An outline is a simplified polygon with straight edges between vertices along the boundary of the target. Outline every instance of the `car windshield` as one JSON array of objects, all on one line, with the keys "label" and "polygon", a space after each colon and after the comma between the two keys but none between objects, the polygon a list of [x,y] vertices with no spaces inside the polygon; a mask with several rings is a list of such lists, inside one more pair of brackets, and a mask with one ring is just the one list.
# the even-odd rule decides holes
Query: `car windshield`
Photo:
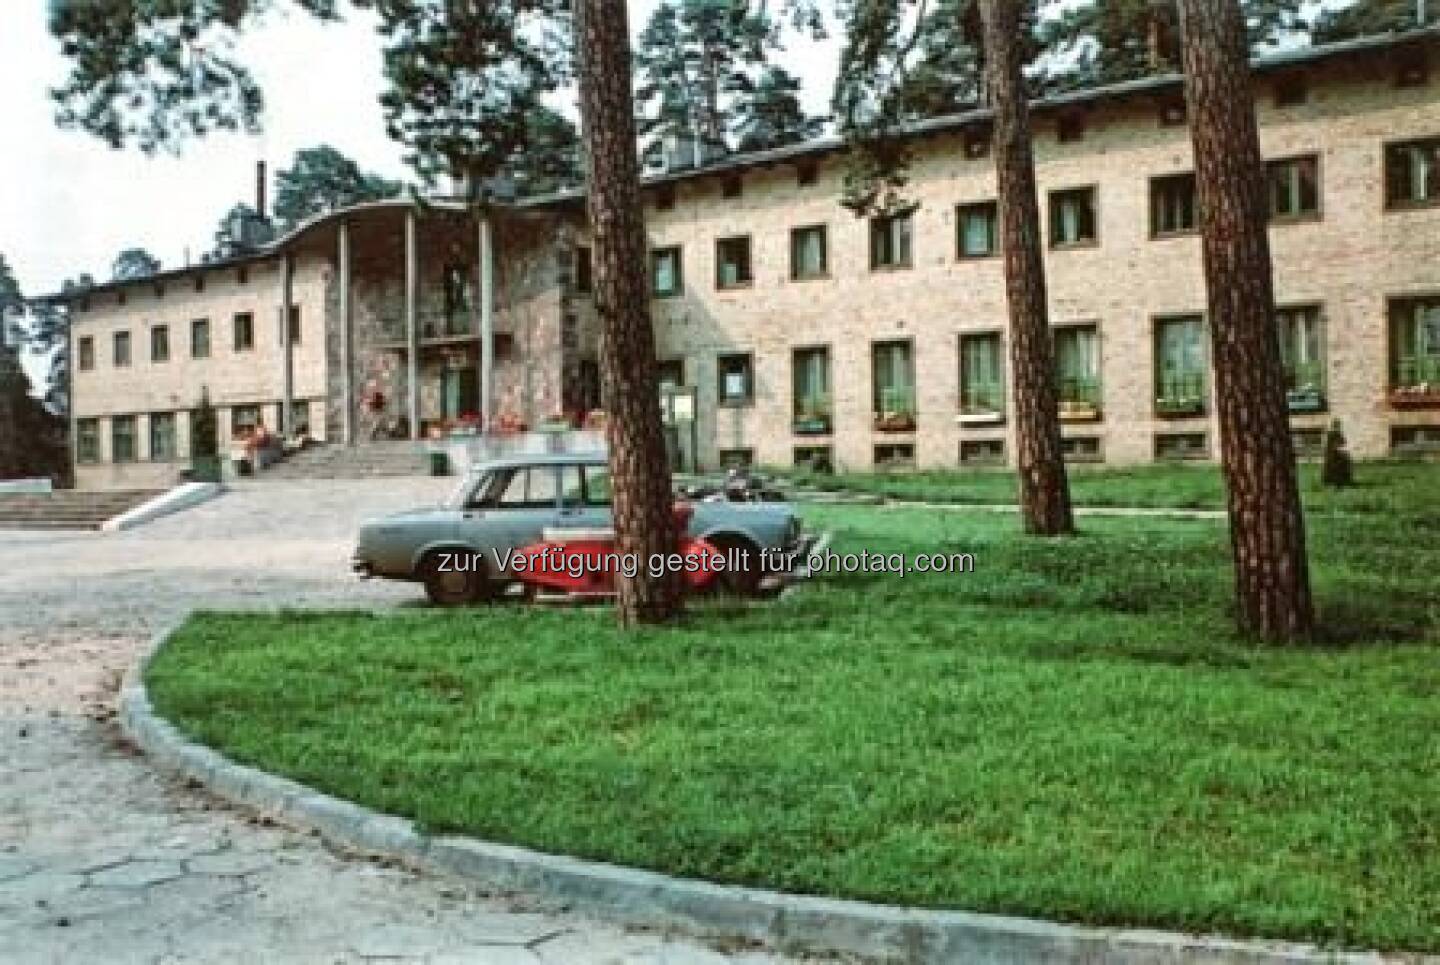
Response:
[{"label": "car windshield", "polygon": [[489,489],[494,475],[492,471],[478,474],[467,474],[462,477],[442,504],[443,508],[450,509],[464,509],[472,492],[485,492]]}]

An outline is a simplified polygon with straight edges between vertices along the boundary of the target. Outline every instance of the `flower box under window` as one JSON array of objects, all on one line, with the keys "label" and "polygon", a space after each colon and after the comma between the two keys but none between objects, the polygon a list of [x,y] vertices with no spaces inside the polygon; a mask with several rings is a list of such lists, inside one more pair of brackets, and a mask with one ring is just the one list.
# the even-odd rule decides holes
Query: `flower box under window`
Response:
[{"label": "flower box under window", "polygon": [[1324,393],[1316,387],[1304,387],[1296,389],[1292,389],[1287,392],[1287,403],[1289,411],[1293,413],[1303,413],[1324,411],[1326,404]]},{"label": "flower box under window", "polygon": [[1061,400],[1059,407],[1059,416],[1062,422],[1081,422],[1098,421],[1101,417],[1101,411],[1098,406],[1090,402],[1078,400]]},{"label": "flower box under window", "polygon": [[1155,404],[1156,413],[1162,417],[1181,417],[1203,415],[1205,411],[1205,396],[1204,375],[1194,372],[1181,372],[1162,376]]},{"label": "flower box under window", "polygon": [[1400,386],[1391,390],[1388,397],[1390,408],[1408,411],[1419,410],[1440,409],[1440,384],[1421,383],[1417,385]]}]

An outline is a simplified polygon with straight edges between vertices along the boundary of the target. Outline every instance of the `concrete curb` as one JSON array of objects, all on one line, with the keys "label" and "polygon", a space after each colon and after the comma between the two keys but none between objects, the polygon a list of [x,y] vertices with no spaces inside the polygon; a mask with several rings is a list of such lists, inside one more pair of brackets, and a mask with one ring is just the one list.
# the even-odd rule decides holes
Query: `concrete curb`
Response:
[{"label": "concrete curb", "polygon": [[183,620],[160,631],[126,678],[118,701],[121,728],[161,769],[193,780],[232,803],[297,828],[316,831],[328,841],[354,851],[395,860],[416,869],[453,874],[494,890],[528,892],[619,923],[749,939],[789,952],[838,952],[917,965],[1007,965],[1036,962],[1087,965],[1298,965],[1323,962],[1355,965],[1397,962],[1440,964],[1440,957],[1333,952],[1302,944],[1245,941],[1138,929],[1084,927],[994,915],[915,909],[790,894],[705,882],[459,837],[429,837],[408,820],[378,813],[277,776],[233,762],[212,749],[193,742],[154,711],[144,681],[145,670]]},{"label": "concrete curb", "polygon": [[140,505],[107,520],[100,526],[103,532],[115,532],[131,529],[167,515],[202,504],[219,495],[222,490],[221,484],[210,482],[189,482],[175,486]]}]

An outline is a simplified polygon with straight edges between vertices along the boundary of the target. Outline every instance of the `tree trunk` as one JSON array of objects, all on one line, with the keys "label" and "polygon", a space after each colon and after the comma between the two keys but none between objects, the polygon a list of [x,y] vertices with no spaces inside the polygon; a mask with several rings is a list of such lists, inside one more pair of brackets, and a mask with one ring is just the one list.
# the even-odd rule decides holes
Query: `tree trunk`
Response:
[{"label": "tree trunk", "polygon": [[1226,484],[1240,628],[1274,642],[1302,638],[1314,628],[1302,519],[1274,304],[1267,224],[1268,211],[1243,16],[1237,0],[1179,0],[1185,86],[1193,145],[1223,470]]},{"label": "tree trunk", "polygon": [[1020,505],[1025,531],[1039,535],[1060,535],[1074,532],[1067,476],[1062,454],[1052,334],[1049,328],[1040,224],[1020,49],[1022,33],[1018,0],[982,0],[986,81],[993,112],[993,149],[997,172],[1000,225],[1009,316],[1009,342],[1012,367]]},{"label": "tree trunk", "polygon": [[675,552],[677,535],[671,512],[672,490],[659,407],[655,344],[649,311],[648,258],[633,121],[630,45],[625,0],[575,0],[574,9],[582,138],[589,163],[587,201],[592,236],[594,300],[601,322],[600,359],[602,387],[608,418],[606,432],[613,489],[613,517],[618,552],[634,557],[640,570],[632,579],[619,574],[617,612],[622,625],[664,622],[680,609],[680,574],[668,568],[652,575],[652,560]]}]

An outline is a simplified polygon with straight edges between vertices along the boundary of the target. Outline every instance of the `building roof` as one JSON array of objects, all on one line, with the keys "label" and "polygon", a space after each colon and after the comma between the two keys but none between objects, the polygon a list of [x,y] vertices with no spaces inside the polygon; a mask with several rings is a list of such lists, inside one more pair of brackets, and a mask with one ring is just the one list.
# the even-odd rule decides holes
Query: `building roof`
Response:
[{"label": "building roof", "polygon": [[[99,283],[87,288],[44,296],[41,300],[67,302],[129,286],[161,283],[193,273],[242,266],[275,257],[304,236],[330,222],[359,213],[389,209],[404,209],[416,204],[457,212],[468,210],[470,204],[455,196],[436,196],[420,199],[403,197],[363,203],[322,213],[266,244],[234,257],[161,271],[139,278]],[[1271,73],[1329,61],[1423,45],[1440,40],[1440,24],[1406,31],[1369,36],[1328,44],[1267,53],[1251,60],[1254,73]],[[844,151],[848,145],[842,137],[830,136],[768,150],[731,155],[704,165],[643,176],[642,187],[657,186]],[[1183,75],[1173,72],[1052,95],[1032,101],[1032,112],[1043,113],[1137,96],[1153,95],[1183,89]],[[908,138],[950,133],[987,122],[994,113],[989,107],[983,107],[905,124],[895,136]],[[494,208],[533,209],[573,204],[585,198],[583,187],[511,201],[489,201]]]}]

